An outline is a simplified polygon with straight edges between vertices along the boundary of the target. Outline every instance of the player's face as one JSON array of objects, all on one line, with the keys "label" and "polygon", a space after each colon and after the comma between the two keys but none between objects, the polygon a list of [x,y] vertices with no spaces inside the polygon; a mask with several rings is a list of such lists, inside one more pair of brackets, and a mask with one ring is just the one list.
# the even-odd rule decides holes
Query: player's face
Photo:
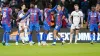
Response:
[{"label": "player's face", "polygon": [[62,12],[64,9],[64,7],[62,7]]},{"label": "player's face", "polygon": [[79,7],[78,6],[74,6],[75,10],[79,10]]},{"label": "player's face", "polygon": [[34,4],[30,4],[30,8],[34,8]]},{"label": "player's face", "polygon": [[92,7],[91,10],[94,11],[95,11],[95,7]]},{"label": "player's face", "polygon": [[52,5],[49,5],[49,8],[52,8]]},{"label": "player's face", "polygon": [[100,4],[97,4],[96,7],[96,11],[100,11]]},{"label": "player's face", "polygon": [[59,5],[58,4],[57,8],[60,12],[61,9],[61,6]]},{"label": "player's face", "polygon": [[25,9],[27,7],[24,5],[23,4],[22,9]]}]

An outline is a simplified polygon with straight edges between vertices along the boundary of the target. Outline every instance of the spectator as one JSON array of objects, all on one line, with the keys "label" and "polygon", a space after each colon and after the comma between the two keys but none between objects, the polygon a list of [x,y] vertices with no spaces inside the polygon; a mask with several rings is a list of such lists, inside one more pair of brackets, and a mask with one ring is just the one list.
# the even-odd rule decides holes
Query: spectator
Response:
[{"label": "spectator", "polygon": [[0,7],[3,7],[4,4],[2,4],[8,0],[0,0]]},{"label": "spectator", "polygon": [[13,29],[13,27],[17,27],[17,22],[16,21],[19,10],[19,8],[15,8],[15,10],[13,12],[13,19],[11,23],[13,24],[11,24]]},{"label": "spectator", "polygon": [[82,11],[84,14],[84,19],[86,23],[87,20],[87,15],[89,4],[87,0],[83,0],[85,1],[81,2],[81,7]]},{"label": "spectator", "polygon": [[71,0],[70,0],[68,6],[68,13],[70,13],[74,10],[73,6],[74,8],[74,2]]},{"label": "spectator", "polygon": [[11,0],[9,6],[10,4],[10,6],[12,9],[13,12],[15,9],[18,5],[17,1],[15,0]]},{"label": "spectator", "polygon": [[68,1],[64,0],[61,0],[60,4],[66,8],[68,7]]},{"label": "spectator", "polygon": [[15,0],[11,0],[10,3],[11,8],[12,7],[16,7],[18,4],[19,3]]}]

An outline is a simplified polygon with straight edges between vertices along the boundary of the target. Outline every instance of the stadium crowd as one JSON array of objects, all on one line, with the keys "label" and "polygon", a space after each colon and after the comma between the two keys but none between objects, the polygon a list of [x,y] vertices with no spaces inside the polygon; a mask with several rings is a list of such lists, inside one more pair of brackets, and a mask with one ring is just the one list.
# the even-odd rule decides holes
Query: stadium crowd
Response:
[{"label": "stadium crowd", "polygon": [[[74,4],[78,4],[80,9],[80,11],[81,9],[84,14],[84,25],[87,21],[87,17],[88,13],[90,10],[92,5],[97,5],[95,4],[100,3],[100,0],[0,0],[0,7],[2,8],[3,7],[3,3],[7,1],[9,2],[9,7],[11,7],[13,12],[13,20],[11,22],[12,28],[15,27],[16,27],[16,23],[17,15],[21,8],[21,6],[20,8],[21,4],[25,4],[28,9],[29,9],[30,5],[30,2],[33,2],[36,6],[37,7],[41,9],[42,10],[44,10],[46,6],[46,4],[47,6],[49,2],[52,6],[53,8],[56,4],[60,4],[62,5],[67,9],[65,10],[66,18],[67,20],[70,14],[74,9],[74,7],[73,9]],[[65,28],[68,26],[66,24],[68,23],[64,20],[62,21],[63,25],[61,25]],[[51,23],[53,27],[55,25],[54,20],[55,17],[52,15],[52,20]],[[42,24],[41,22],[40,24]],[[0,21],[1,22],[1,19]],[[0,24],[1,26],[1,23]]]}]

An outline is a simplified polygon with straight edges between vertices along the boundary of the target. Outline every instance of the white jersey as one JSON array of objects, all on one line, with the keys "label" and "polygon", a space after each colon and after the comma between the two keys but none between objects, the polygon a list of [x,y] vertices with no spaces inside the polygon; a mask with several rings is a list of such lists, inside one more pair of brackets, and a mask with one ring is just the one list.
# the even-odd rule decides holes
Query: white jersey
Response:
[{"label": "white jersey", "polygon": [[[24,32],[19,34],[21,35],[20,36],[22,40],[28,41],[29,40],[28,36],[28,32],[29,20],[30,22],[29,17],[30,15],[27,16],[27,17],[19,22],[19,30],[23,30],[23,26],[24,28]],[[24,15],[22,12],[19,16],[19,18],[22,18]]]},{"label": "white jersey", "polygon": [[79,24],[80,22],[81,17],[83,17],[83,15],[82,11],[73,11],[71,14],[72,17],[73,15],[73,22],[72,20],[73,24]]},{"label": "white jersey", "polygon": [[73,11],[71,14],[71,15],[73,18],[72,22],[71,29],[80,29],[80,24],[79,24],[81,20],[80,20],[82,16],[83,18],[83,13],[80,11]]},{"label": "white jersey", "polygon": [[[22,29],[23,26],[24,28],[29,25],[29,16],[27,16],[27,17],[19,22],[19,30],[23,30]],[[22,13],[17,17],[21,18],[25,15]]]}]

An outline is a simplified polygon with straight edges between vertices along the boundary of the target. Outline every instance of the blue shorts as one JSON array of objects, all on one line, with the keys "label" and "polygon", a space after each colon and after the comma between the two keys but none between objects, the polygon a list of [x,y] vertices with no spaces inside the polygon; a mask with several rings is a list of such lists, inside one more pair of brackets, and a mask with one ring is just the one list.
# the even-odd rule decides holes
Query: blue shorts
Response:
[{"label": "blue shorts", "polygon": [[34,23],[36,24],[30,23],[29,26],[29,31],[33,31],[34,30],[38,32],[39,30],[40,32],[40,27],[39,23]]},{"label": "blue shorts", "polygon": [[98,25],[96,24],[91,24],[90,27],[90,31],[93,31],[98,32]]},{"label": "blue shorts", "polygon": [[2,24],[3,28],[5,32],[11,32],[11,26],[7,24]]},{"label": "blue shorts", "polygon": [[59,33],[61,26],[56,25],[54,29],[55,31],[56,29]]},{"label": "blue shorts", "polygon": [[48,30],[50,30],[50,26],[48,24],[44,24],[43,26],[44,30],[50,31]]}]

